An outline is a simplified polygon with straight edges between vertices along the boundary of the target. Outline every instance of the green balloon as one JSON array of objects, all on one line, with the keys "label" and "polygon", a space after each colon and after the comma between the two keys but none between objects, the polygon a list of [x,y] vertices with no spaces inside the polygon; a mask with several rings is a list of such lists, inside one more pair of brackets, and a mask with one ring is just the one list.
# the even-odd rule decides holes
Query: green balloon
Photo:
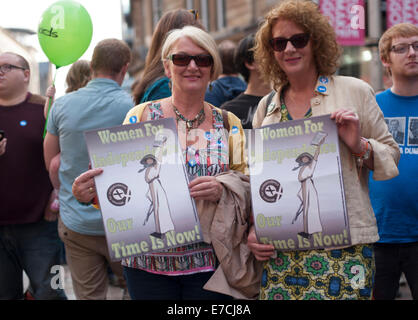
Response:
[{"label": "green balloon", "polygon": [[71,64],[76,61],[82,56],[89,46],[92,38],[93,28],[90,16],[86,9],[80,4],[71,0],[64,0],[53,3],[43,14],[38,27],[38,39],[41,47],[51,63],[55,64],[57,68]]}]

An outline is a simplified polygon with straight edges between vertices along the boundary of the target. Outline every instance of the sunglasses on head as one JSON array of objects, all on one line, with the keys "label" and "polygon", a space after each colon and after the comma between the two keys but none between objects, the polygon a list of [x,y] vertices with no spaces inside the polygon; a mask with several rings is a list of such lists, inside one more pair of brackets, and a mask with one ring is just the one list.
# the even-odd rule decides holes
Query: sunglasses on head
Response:
[{"label": "sunglasses on head", "polygon": [[191,60],[193,59],[198,67],[208,67],[213,65],[213,59],[211,55],[205,54],[194,55],[182,54],[172,54],[168,57],[173,63],[174,65],[181,66],[188,66]]},{"label": "sunglasses on head", "polygon": [[283,51],[285,50],[287,46],[287,42],[290,41],[294,48],[300,49],[305,47],[308,44],[310,36],[308,33],[299,33],[301,34],[296,34],[292,36],[289,38],[279,37],[271,39],[269,42],[271,46],[274,51]]}]

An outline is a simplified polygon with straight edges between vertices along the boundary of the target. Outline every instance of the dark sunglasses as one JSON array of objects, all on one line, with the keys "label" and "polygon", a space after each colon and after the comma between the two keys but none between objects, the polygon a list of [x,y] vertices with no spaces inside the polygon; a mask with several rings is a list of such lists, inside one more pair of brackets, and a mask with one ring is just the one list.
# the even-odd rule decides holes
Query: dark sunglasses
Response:
[{"label": "dark sunglasses", "polygon": [[168,57],[173,63],[174,65],[181,66],[188,66],[191,60],[193,59],[198,67],[208,67],[213,65],[213,59],[211,55],[205,54],[196,55],[178,54],[172,54]]},{"label": "dark sunglasses", "polygon": [[299,34],[295,34],[289,38],[279,37],[271,39],[269,42],[271,46],[274,51],[283,51],[285,50],[287,46],[287,42],[290,41],[293,46],[294,47],[298,49],[304,48],[308,43],[309,41],[310,35],[307,33],[303,33]]}]

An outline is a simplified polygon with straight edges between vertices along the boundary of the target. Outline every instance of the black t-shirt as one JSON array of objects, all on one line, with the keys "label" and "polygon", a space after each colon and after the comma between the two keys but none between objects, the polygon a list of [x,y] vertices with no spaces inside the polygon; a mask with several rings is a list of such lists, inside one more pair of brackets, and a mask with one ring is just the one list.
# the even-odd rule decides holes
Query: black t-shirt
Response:
[{"label": "black t-shirt", "polygon": [[237,116],[241,121],[244,129],[252,129],[252,122],[254,114],[257,108],[259,102],[264,96],[259,96],[249,95],[242,93],[235,98],[229,101],[224,103],[221,108],[231,112]]},{"label": "black t-shirt", "polygon": [[44,108],[45,99],[37,95],[28,94],[27,98],[20,104],[12,106],[0,106],[0,129],[4,130],[7,138],[6,152],[0,156],[0,225],[31,223],[39,221],[43,216],[45,208],[52,190],[52,186],[45,166],[43,154],[43,132],[45,123]]}]

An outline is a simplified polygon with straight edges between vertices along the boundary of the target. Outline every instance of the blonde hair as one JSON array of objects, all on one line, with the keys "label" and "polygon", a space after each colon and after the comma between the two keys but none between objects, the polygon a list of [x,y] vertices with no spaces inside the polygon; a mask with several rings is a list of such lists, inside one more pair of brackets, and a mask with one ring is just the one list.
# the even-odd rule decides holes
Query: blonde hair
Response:
[{"label": "blonde hair", "polygon": [[341,55],[342,51],[341,47],[337,43],[334,29],[329,23],[328,18],[321,14],[317,5],[310,1],[289,0],[281,3],[267,14],[263,23],[256,35],[256,44],[254,50],[254,56],[260,67],[265,80],[273,83],[273,86],[276,90],[280,85],[288,82],[288,78],[277,62],[274,57],[274,52],[269,43],[272,36],[272,29],[279,20],[287,20],[293,22],[302,28],[304,32],[309,33],[312,46],[313,56],[316,68],[319,74],[324,75],[331,75],[335,73],[338,67],[338,61]]},{"label": "blonde hair", "polygon": [[[384,62],[390,62],[390,53],[392,45],[392,40],[395,38],[402,37],[407,38],[412,37],[418,35],[418,27],[410,23],[402,23],[395,25],[390,28],[384,32],[379,41],[378,45],[379,49],[380,59]],[[391,69],[387,68],[388,73],[391,74],[390,70]]]},{"label": "blonde hair", "polygon": [[85,60],[77,60],[71,67],[67,74],[66,78],[66,82],[67,86],[66,93],[72,92],[77,90],[85,86],[91,79],[91,71],[89,62]]},{"label": "blonde hair", "polygon": [[174,45],[180,38],[187,37],[192,40],[195,44],[208,52],[212,56],[214,63],[212,67],[211,74],[211,81],[216,80],[222,72],[222,63],[219,54],[217,46],[215,41],[210,34],[203,30],[199,28],[192,26],[186,26],[180,29],[175,29],[170,32],[167,37],[162,48],[161,58],[163,61],[168,59],[172,49]]}]

